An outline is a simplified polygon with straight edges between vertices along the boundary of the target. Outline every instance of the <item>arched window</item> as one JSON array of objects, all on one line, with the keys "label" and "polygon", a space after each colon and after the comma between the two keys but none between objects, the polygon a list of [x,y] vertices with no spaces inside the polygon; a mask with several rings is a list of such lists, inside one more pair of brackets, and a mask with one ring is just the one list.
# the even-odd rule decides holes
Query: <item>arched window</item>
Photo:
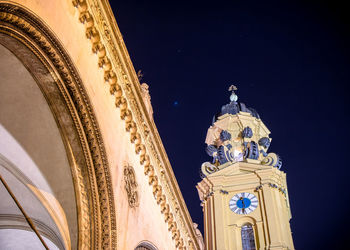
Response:
[{"label": "arched window", "polygon": [[242,247],[243,250],[254,250],[256,249],[255,246],[254,232],[253,228],[251,224],[244,224],[241,229]]},{"label": "arched window", "polygon": [[149,242],[145,241],[141,243],[134,249],[137,250],[157,250],[157,248],[152,244]]}]

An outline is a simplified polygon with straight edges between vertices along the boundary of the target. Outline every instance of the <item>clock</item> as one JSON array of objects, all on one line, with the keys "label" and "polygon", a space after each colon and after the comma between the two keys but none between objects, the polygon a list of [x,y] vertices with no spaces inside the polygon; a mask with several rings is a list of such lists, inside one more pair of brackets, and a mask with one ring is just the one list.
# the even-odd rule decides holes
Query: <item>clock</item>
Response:
[{"label": "clock", "polygon": [[229,207],[234,213],[239,214],[248,214],[252,212],[257,208],[258,204],[258,200],[256,196],[250,193],[244,192],[243,193],[239,193],[235,195],[230,199],[229,203]]}]

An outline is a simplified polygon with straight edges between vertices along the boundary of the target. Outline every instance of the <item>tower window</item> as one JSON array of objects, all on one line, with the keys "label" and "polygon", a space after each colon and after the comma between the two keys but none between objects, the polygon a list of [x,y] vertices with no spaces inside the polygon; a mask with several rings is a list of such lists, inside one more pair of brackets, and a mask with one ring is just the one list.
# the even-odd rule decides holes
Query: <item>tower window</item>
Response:
[{"label": "tower window", "polygon": [[255,246],[254,232],[253,228],[251,224],[245,224],[247,225],[243,225],[241,229],[242,247],[243,250],[254,250],[256,249]]}]

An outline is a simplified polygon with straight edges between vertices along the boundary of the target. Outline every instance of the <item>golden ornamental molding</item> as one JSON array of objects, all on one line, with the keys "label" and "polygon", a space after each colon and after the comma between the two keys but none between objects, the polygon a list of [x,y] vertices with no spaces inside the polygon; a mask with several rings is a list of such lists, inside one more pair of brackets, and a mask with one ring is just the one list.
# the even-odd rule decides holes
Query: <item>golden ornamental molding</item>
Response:
[{"label": "golden ornamental molding", "polygon": [[181,249],[199,249],[195,231],[192,226],[192,221],[187,209],[168,159],[153,121],[149,115],[143,100],[139,82],[119,30],[115,21],[108,2],[105,0],[100,1],[96,0],[72,0],[72,4],[76,7],[79,13],[79,20],[85,27],[86,36],[91,42],[93,52],[98,58],[98,67],[102,69],[104,73],[104,81],[108,83],[110,87],[110,94],[114,96],[115,100],[115,106],[120,109],[120,118],[125,121],[125,126],[126,130],[130,135],[130,142],[135,145],[135,153],[140,155],[140,163],[144,168],[144,174],[148,177],[149,183],[152,187],[154,197],[164,217],[164,221],[168,224],[168,229],[171,233],[176,248]]},{"label": "golden ornamental molding", "polygon": [[[79,233],[79,249],[98,249],[103,248],[107,249],[116,248],[116,218],[111,180],[108,163],[102,139],[93,110],[89,101],[81,80],[68,54],[55,36],[40,19],[20,5],[15,5],[9,2],[0,2],[0,33],[5,34],[19,41],[30,50],[34,53],[55,79],[56,83],[63,98],[69,110],[79,137],[85,159],[86,166],[78,164],[74,162],[71,164],[76,196],[77,196]],[[98,47],[94,48],[98,53]]]}]

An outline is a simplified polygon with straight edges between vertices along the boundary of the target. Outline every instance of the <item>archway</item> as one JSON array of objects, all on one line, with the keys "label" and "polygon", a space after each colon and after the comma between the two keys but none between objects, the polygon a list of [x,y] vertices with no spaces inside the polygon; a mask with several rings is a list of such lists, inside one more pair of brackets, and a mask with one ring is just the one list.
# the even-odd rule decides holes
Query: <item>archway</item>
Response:
[{"label": "archway", "polygon": [[[23,207],[28,211],[40,233],[59,248],[88,249],[115,248],[116,238],[116,225],[111,180],[105,152],[96,120],[91,106],[78,73],[63,47],[42,21],[24,8],[7,3],[0,3],[0,52],[3,69],[0,90],[1,100],[0,110],[1,138],[7,139],[0,145],[1,174],[7,181]],[[29,230],[23,218],[2,188],[1,198],[7,199],[0,207],[0,229],[12,229]]]}]

